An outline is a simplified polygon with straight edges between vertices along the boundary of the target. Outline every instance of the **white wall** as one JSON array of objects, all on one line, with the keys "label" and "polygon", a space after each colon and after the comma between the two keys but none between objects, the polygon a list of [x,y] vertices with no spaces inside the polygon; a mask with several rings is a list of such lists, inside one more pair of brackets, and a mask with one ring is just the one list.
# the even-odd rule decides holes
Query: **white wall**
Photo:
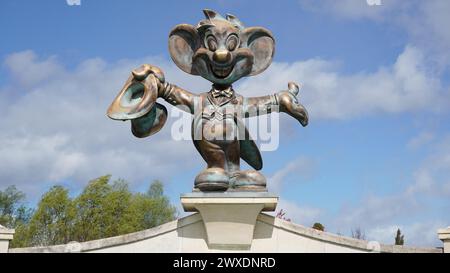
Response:
[{"label": "white wall", "polygon": [[[160,226],[152,229],[120,236],[98,240],[81,243],[74,243],[66,245],[43,247],[10,249],[11,253],[24,252],[145,252],[149,253],[154,252],[160,253],[169,252],[234,252],[230,250],[208,249],[205,229],[200,215],[196,213],[186,217]],[[316,252],[324,253],[337,252],[373,252],[373,247],[369,242],[319,231],[281,220],[265,214],[260,214],[256,223],[253,242],[250,250],[241,252]],[[385,245],[380,245],[378,250],[382,252],[422,252],[441,253],[443,250],[432,248],[420,248]]]}]

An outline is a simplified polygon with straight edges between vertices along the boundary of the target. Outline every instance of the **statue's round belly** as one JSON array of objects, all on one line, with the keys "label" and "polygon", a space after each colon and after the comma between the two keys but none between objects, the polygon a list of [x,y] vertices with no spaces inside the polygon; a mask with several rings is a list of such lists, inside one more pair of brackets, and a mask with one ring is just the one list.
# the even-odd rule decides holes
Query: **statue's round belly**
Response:
[{"label": "statue's round belly", "polygon": [[201,123],[202,129],[203,139],[216,143],[229,143],[237,140],[237,126],[233,118],[215,119],[216,118],[210,119],[203,118]]}]

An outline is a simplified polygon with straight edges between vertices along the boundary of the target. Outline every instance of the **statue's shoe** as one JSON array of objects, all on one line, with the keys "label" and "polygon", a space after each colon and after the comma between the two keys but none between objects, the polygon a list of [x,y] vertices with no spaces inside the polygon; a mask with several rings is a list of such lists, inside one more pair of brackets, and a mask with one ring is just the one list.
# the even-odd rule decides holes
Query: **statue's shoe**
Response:
[{"label": "statue's shoe", "polygon": [[245,171],[237,171],[233,173],[230,177],[230,182],[232,190],[237,191],[267,191],[266,186],[266,179],[260,172],[253,170],[249,170]]},{"label": "statue's shoe", "polygon": [[208,168],[198,174],[196,178],[195,177],[194,191],[197,189],[203,192],[220,191],[224,191],[228,190],[229,186],[229,177],[225,170],[220,168]]}]

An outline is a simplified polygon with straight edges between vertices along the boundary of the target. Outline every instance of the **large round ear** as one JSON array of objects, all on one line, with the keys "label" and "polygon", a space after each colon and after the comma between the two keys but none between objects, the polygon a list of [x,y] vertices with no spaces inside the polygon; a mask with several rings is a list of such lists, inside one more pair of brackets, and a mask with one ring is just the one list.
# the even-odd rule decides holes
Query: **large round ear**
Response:
[{"label": "large round ear", "polygon": [[194,54],[201,45],[199,35],[197,31],[194,26],[187,24],[180,24],[175,27],[169,34],[169,50],[171,57],[177,66],[185,72],[190,74],[197,75],[196,71],[192,66],[192,58]]},{"label": "large round ear", "polygon": [[241,34],[242,43],[242,47],[246,47],[250,49],[253,53],[254,57],[254,61],[252,69],[250,75],[255,75],[260,73],[264,71],[271,63],[274,55],[275,49],[275,41],[270,31],[264,28],[260,27],[251,27],[243,30]]}]

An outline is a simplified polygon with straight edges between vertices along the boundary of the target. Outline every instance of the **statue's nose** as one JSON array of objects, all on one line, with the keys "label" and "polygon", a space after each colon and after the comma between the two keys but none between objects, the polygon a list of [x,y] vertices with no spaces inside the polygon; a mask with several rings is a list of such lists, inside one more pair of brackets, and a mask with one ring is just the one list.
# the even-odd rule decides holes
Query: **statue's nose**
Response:
[{"label": "statue's nose", "polygon": [[228,50],[224,50],[220,49],[221,50],[216,50],[213,55],[213,60],[218,63],[228,63],[231,59],[231,54]]}]

